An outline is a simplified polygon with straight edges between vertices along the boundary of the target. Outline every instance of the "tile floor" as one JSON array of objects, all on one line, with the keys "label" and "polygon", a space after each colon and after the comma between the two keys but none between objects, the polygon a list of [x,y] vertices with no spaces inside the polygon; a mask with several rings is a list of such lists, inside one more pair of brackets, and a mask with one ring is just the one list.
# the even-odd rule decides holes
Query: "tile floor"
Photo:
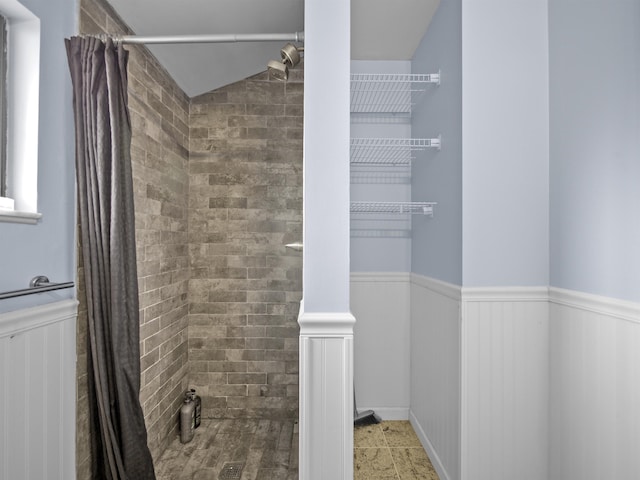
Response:
[{"label": "tile floor", "polygon": [[[167,448],[155,466],[157,480],[217,480],[221,478],[245,480],[298,480],[298,437],[297,422],[293,420],[227,419],[203,419],[200,427],[196,429],[194,439],[189,443],[181,444],[178,436]],[[241,475],[237,475],[238,471],[230,468],[239,465],[243,466]],[[221,474],[225,466],[229,468],[226,476]]]},{"label": "tile floor", "polygon": [[[217,480],[221,479],[258,480],[298,480],[298,424],[293,420],[228,419],[203,419],[202,424],[195,432],[194,440],[186,444],[181,444],[178,437],[173,441],[156,464],[156,480]],[[409,422],[403,421],[385,421],[380,424],[355,427],[354,432],[354,480],[438,480],[438,477]],[[232,468],[242,466],[242,474]],[[222,474],[225,466],[227,474]]]},{"label": "tile floor", "polygon": [[440,480],[411,425],[408,421],[384,421],[378,424],[354,427],[354,480]]}]

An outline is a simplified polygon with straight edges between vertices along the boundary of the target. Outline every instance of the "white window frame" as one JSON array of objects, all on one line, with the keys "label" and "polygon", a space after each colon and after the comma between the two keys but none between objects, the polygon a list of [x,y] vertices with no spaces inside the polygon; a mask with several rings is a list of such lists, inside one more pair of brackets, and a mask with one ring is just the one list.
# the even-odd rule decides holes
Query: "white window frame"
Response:
[{"label": "white window frame", "polygon": [[0,222],[30,223],[35,225],[42,216],[37,209],[38,134],[40,59],[40,20],[17,0],[0,0],[0,13],[5,17],[7,24],[7,76],[6,83],[7,115],[7,139],[6,176],[7,190],[6,197],[0,197]]},{"label": "white window frame", "polygon": [[[0,114],[0,177],[0,197],[5,196],[6,180],[6,156],[7,152],[6,143],[7,124],[6,111],[7,107],[6,103],[7,99],[6,92],[6,83],[7,67],[6,63],[7,57],[6,52],[7,46],[6,21],[3,15],[0,19],[0,37],[1,41],[0,48]],[[1,207],[6,202],[0,203]]]}]

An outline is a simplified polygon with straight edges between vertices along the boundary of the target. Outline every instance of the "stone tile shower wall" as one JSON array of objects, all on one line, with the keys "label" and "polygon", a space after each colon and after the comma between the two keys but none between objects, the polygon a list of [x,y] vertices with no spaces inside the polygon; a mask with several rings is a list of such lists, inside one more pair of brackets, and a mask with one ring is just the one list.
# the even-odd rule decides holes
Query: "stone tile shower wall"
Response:
[{"label": "stone tile shower wall", "polygon": [[[189,99],[145,47],[126,46],[130,53],[128,69],[129,77],[129,104],[132,126],[132,164],[133,168],[140,312],[141,398],[148,434],[148,443],[154,459],[158,458],[177,430],[177,413],[180,407],[182,393],[187,389],[187,325],[188,305],[187,291],[189,272],[187,227]],[[86,377],[86,310],[83,293],[79,289],[78,350],[77,449],[76,458],[78,479],[90,479],[90,450]],[[131,33],[105,0],[80,0],[80,33]]]},{"label": "stone tile shower wall", "polygon": [[172,440],[172,434],[177,433],[177,413],[182,403],[183,394],[187,387],[188,357],[187,345],[189,264],[188,257],[188,223],[187,214],[188,190],[188,98],[145,48],[131,49],[129,96],[129,106],[133,129],[131,154],[132,158],[135,204],[137,259],[141,321],[141,390],[140,395],[149,437],[149,444],[155,459]]},{"label": "stone tile shower wall", "polygon": [[[192,385],[202,394],[205,417],[298,417],[298,337],[297,316],[301,295],[301,254],[285,249],[284,244],[302,240],[302,69],[298,66],[288,84],[272,81],[264,74],[190,100],[144,47],[129,46],[129,103],[132,125],[132,148],[140,304],[141,396],[151,451],[155,461],[176,435],[182,392]],[[79,288],[76,463],[78,480],[91,478],[90,435],[88,421],[86,352],[86,308],[83,291]],[[132,33],[105,0],[80,0],[80,33]],[[83,272],[81,263],[78,269],[78,285]]]},{"label": "stone tile shower wall", "polygon": [[203,415],[210,417],[298,417],[298,331],[297,316],[301,299],[302,257],[300,253],[285,248],[285,244],[302,241],[302,155],[303,99],[302,69],[298,67],[287,84],[272,79],[265,73],[192,99],[190,111],[189,212],[189,253],[191,272],[189,287],[189,380],[203,397]]}]

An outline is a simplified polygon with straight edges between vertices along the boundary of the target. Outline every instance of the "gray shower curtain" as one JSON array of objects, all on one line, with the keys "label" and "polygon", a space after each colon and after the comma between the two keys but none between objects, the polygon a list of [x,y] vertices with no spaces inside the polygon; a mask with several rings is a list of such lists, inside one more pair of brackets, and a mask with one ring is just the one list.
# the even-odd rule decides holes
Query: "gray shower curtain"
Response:
[{"label": "gray shower curtain", "polygon": [[143,480],[155,478],[152,460],[147,444],[147,435],[139,397],[140,381],[139,328],[138,293],[135,244],[134,205],[130,153],[131,131],[127,100],[127,70],[128,52],[111,41],[88,37],[74,37],[65,40],[73,87],[76,146],[77,196],[88,315],[89,397],[92,434],[93,479]]}]

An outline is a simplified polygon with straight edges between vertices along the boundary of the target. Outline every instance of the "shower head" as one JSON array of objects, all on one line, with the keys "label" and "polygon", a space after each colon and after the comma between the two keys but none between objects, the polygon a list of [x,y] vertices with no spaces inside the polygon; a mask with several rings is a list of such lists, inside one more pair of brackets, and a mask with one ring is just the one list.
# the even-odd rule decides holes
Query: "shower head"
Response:
[{"label": "shower head", "polygon": [[279,80],[286,81],[288,78],[288,67],[285,63],[274,60],[270,60],[267,64],[268,71],[273,77]]},{"label": "shower head", "polygon": [[300,52],[305,49],[302,47],[297,47],[290,43],[287,43],[281,50],[281,61],[271,60],[267,63],[268,70],[276,79],[285,81],[288,79],[289,71],[289,66],[294,67],[301,61]]}]

